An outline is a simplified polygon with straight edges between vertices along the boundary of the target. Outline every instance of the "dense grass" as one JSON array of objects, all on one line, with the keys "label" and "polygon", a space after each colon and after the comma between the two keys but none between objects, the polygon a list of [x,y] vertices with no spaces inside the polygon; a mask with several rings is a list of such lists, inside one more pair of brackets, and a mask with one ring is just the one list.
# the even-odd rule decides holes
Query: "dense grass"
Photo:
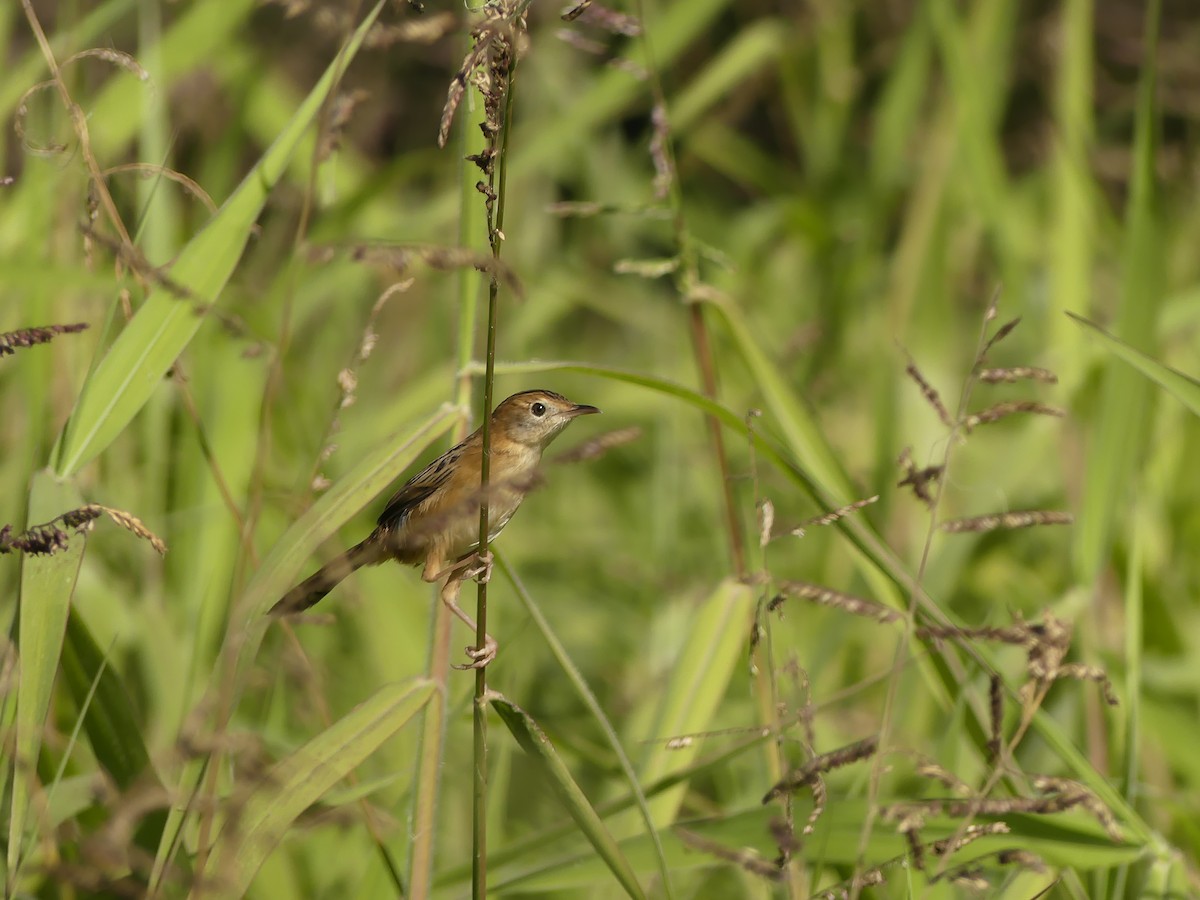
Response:
[{"label": "dense grass", "polygon": [[[421,16],[403,4],[259,6],[246,0],[8,4],[0,11],[5,186],[0,187],[0,331],[86,322],[86,332],[12,335],[0,347],[3,507],[0,698],[7,895],[404,896],[491,894],[700,897],[929,896],[1179,897],[1200,892],[1199,674],[1200,390],[1192,379],[1200,336],[1194,45],[1200,18],[1186,6],[1068,0],[1037,10],[1007,1],[807,4],[672,0],[623,5],[645,28],[631,37],[532,3],[527,28],[432,2]],[[392,484],[474,426],[484,405],[488,321],[495,325],[494,397],[542,386],[605,410],[574,425],[548,455],[603,449],[554,465],[499,541],[486,618],[501,652],[482,680],[449,669],[471,638],[413,572],[392,565],[360,571],[306,617],[279,623],[263,613],[294,582],[370,530]],[[448,85],[479,36],[520,48],[503,117],[502,240],[490,240],[479,171],[481,98],[469,88],[441,151],[436,144]],[[941,522],[1022,510],[1030,516],[951,533]],[[901,451],[942,476],[904,486]],[[1013,403],[996,423],[968,419],[998,403]],[[1015,383],[987,383],[987,367],[1022,375]]]}]

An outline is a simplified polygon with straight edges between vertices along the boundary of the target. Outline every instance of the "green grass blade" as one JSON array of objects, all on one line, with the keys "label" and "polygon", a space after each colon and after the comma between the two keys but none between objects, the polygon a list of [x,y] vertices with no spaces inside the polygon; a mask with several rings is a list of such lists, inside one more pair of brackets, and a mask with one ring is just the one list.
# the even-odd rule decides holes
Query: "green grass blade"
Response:
[{"label": "green grass blade", "polygon": [[[1093,290],[1091,273],[1097,240],[1097,199],[1088,159],[1093,140],[1094,22],[1093,0],[1068,0],[1063,5],[1061,32],[1062,49],[1055,89],[1055,118],[1057,135],[1052,183],[1054,208],[1050,240],[1052,285],[1050,293],[1058,310],[1085,311]],[[1079,332],[1062,319],[1054,316],[1049,322],[1054,368],[1065,388],[1074,390],[1082,376]]]},{"label": "green grass blade", "polygon": [[787,382],[778,368],[753,338],[741,312],[732,302],[711,301],[708,306],[720,315],[742,358],[751,371],[769,409],[782,430],[785,441],[803,467],[812,474],[829,499],[838,505],[858,499],[835,453],[828,443],[819,425]]},{"label": "green grass blade", "polygon": [[143,407],[175,360],[198,330],[204,318],[196,312],[195,303],[215,303],[233,272],[270,191],[284,173],[293,154],[336,81],[353,58],[384,3],[379,1],[291,118],[288,125],[206,227],[189,242],[170,271],[170,280],[192,294],[192,299],[181,298],[159,285],[113,344],[86,383],[60,441],[55,471],[64,477],[73,474],[104,450]]},{"label": "green grass blade", "polygon": [[275,849],[298,816],[410,721],[423,707],[434,692],[434,684],[424,678],[385,687],[340,720],[274,766],[248,798],[243,816],[236,826],[231,822],[222,830],[209,863],[210,875],[221,883],[223,896],[243,896],[267,856]]},{"label": "green grass blade", "polygon": [[[9,828],[7,861],[10,878],[17,868],[30,801],[37,779],[37,765],[53,687],[58,669],[70,605],[86,542],[82,533],[72,537],[66,550],[47,556],[25,555],[22,566],[18,634],[16,739],[13,754],[14,768]],[[44,469],[33,476],[30,492],[28,522],[32,525],[42,524],[67,511],[82,506],[82,500],[75,485],[58,479]]]},{"label": "green grass blade", "polygon": [[1200,381],[1163,364],[1113,336],[1094,323],[1080,316],[1068,313],[1073,320],[1090,330],[1110,352],[1162,387],[1168,393],[1180,401],[1195,415],[1200,416]]},{"label": "green grass blade", "polygon": [[[107,660],[80,616],[72,610],[68,618],[61,662],[63,678],[77,708],[84,717],[83,722],[93,754],[121,791],[128,790],[137,784],[139,790],[159,785],[158,774],[154,772],[142,733],[143,727],[124,683]],[[149,812],[139,823],[134,836],[135,843],[149,854],[156,852],[167,815],[165,809],[156,809]]]},{"label": "green grass blade", "polygon": [[[666,742],[669,738],[697,733],[712,728],[713,719],[726,693],[738,659],[742,657],[748,637],[755,596],[751,586],[727,578],[692,615],[690,630],[683,643],[680,656],[673,666],[669,682],[663,689],[661,704],[647,737],[653,741],[639,768],[642,783],[651,783],[691,766],[701,749],[697,742],[679,749],[668,748]],[[687,784],[680,784],[653,798],[649,804],[653,821],[660,829],[674,821],[687,790]]]},{"label": "green grass blade", "polygon": [[602,861],[630,897],[641,898],[645,896],[632,869],[615,840],[572,776],[546,735],[532,718],[518,706],[500,695],[494,693],[490,698],[491,704],[522,748],[538,764],[565,808]]}]

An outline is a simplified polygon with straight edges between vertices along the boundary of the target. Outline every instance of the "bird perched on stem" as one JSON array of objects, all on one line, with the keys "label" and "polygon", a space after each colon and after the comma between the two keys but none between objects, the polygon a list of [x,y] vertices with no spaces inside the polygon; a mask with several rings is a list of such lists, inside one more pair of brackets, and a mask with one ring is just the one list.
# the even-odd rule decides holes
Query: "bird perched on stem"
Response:
[{"label": "bird perched on stem", "polygon": [[[536,481],[543,451],[575,417],[601,412],[594,406],[576,404],[559,394],[542,389],[516,393],[500,403],[492,413],[490,425],[490,477],[486,491],[481,487],[482,429],[478,429],[409,479],[388,503],[371,534],[285,594],[270,610],[273,615],[291,615],[313,606],[356,569],[394,559],[406,565],[423,565],[422,579],[430,583],[442,582],[441,600],[474,631],[476,623],[456,603],[459,586],[465,578],[490,576],[491,555],[478,556],[480,506],[486,501],[489,508],[489,542],[501,532]],[[489,634],[484,648],[467,648],[472,663],[462,668],[480,668],[495,656],[496,644]]]}]

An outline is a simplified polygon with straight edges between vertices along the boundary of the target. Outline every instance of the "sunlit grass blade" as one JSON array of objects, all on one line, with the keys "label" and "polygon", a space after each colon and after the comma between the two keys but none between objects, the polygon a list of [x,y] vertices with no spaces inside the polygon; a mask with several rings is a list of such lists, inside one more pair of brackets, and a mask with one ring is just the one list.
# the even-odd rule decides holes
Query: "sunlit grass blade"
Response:
[{"label": "sunlit grass blade", "polygon": [[[1064,5],[1060,23],[1062,48],[1055,90],[1055,117],[1057,136],[1052,184],[1054,208],[1051,235],[1052,296],[1055,308],[1066,311],[1086,310],[1092,291],[1091,271],[1098,229],[1095,219],[1100,206],[1087,160],[1093,138],[1093,67],[1094,25],[1093,0],[1068,0]],[[1071,391],[1082,377],[1079,333],[1062,319],[1054,316],[1048,323],[1055,370],[1064,386]]]},{"label": "sunlit grass blade", "polygon": [[67,477],[102,452],[133,418],[161,383],[161,379],[204,321],[194,304],[215,302],[234,271],[270,191],[285,172],[292,155],[338,77],[353,58],[384,3],[379,1],[291,118],[289,124],[204,229],[187,244],[170,270],[171,281],[191,295],[181,298],[164,286],[156,287],[89,377],[57,447],[54,471]]},{"label": "sunlit grass blade", "polygon": [[1101,341],[1104,346],[1116,356],[1162,387],[1165,391],[1188,407],[1195,415],[1200,416],[1200,380],[1180,372],[1159,362],[1110,334],[1094,323],[1078,315],[1067,313],[1071,318],[1085,327]]},{"label": "sunlit grass blade", "polygon": [[274,766],[250,795],[241,818],[227,823],[218,839],[206,873],[200,873],[221,885],[221,896],[243,896],[266,857],[276,848],[296,818],[386,741],[411,721],[433,694],[435,687],[429,680],[421,679],[385,687],[340,720]]},{"label": "sunlit grass blade", "polygon": [[569,770],[543,731],[527,713],[515,704],[500,695],[494,694],[490,698],[490,703],[520,745],[538,765],[561,802],[604,864],[630,897],[640,898],[645,896],[637,879],[615,840],[572,776]]},{"label": "sunlit grass blade", "polygon": [[[671,670],[669,681],[658,698],[648,698],[648,702],[660,703],[647,736],[652,742],[638,768],[642,783],[653,782],[686,768],[694,762],[701,748],[693,740],[677,747],[667,745],[671,738],[680,738],[710,729],[716,712],[725,696],[737,660],[744,655],[749,634],[755,594],[751,586],[727,579],[691,615],[689,632],[684,637],[680,655]],[[659,828],[674,821],[687,790],[687,785],[681,784],[653,798],[649,803],[652,819]],[[629,825],[619,830],[625,835],[632,831]]]},{"label": "sunlit grass blade", "polygon": [[[73,534],[66,550],[46,556],[26,555],[22,563],[18,633],[16,733],[12,759],[14,765],[8,839],[7,862],[10,878],[16,872],[33,788],[37,781],[38,761],[53,687],[57,675],[69,610],[86,542],[83,534]],[[44,523],[83,504],[75,484],[57,479],[48,470],[35,473],[31,483],[28,520],[30,526]]]}]

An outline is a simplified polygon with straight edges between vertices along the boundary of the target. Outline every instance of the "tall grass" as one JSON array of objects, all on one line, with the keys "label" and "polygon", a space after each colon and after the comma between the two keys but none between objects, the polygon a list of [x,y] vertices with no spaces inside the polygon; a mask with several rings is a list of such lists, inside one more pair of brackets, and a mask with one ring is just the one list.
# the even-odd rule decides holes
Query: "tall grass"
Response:
[{"label": "tall grass", "polygon": [[[0,14],[10,76],[0,91],[6,183],[0,187],[2,521],[0,691],[6,894],[483,896],[515,894],[622,896],[1182,896],[1200,891],[1197,632],[1198,274],[1192,58],[1185,51],[1200,21],[1190,9],[1070,0],[1047,10],[1006,3],[748,5],[716,0],[656,0],[562,18],[537,4],[498,5],[487,18],[438,5],[189,3],[10,4]],[[498,658],[477,680],[448,668],[467,639],[415,573],[391,565],[360,571],[302,620],[281,626],[262,614],[306,569],[369,531],[382,493],[510,392],[545,386],[606,412],[554,448],[544,482],[505,531],[479,623],[500,640]],[[484,108],[471,64],[445,150],[437,147],[447,89],[485,23],[504,30],[520,61],[504,99],[489,217],[478,182]]]}]

